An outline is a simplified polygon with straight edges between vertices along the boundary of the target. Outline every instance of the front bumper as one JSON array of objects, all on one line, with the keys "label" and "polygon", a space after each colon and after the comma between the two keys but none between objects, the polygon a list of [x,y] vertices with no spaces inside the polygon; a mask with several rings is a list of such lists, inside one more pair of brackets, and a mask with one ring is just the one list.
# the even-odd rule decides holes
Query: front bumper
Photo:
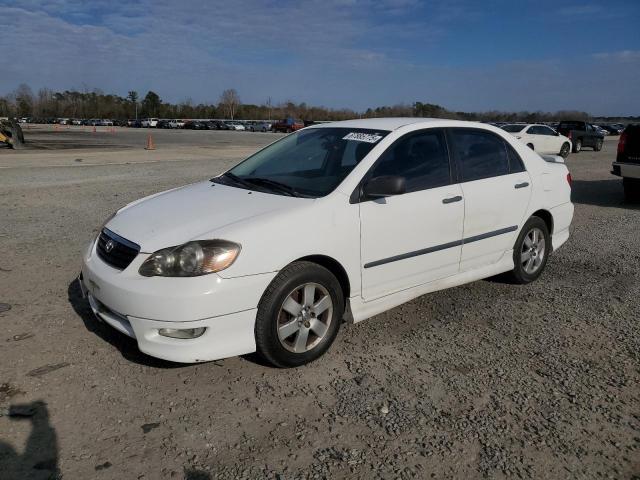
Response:
[{"label": "front bumper", "polygon": [[[149,254],[141,254],[125,269],[120,271],[104,263],[95,253],[95,245],[91,244],[85,255],[79,280],[83,293],[87,298],[96,317],[122,333],[136,340],[141,351],[152,356],[172,361],[189,363],[219,359],[254,352],[256,348],[255,344],[254,329],[257,306],[261,296],[277,272],[236,278],[224,279],[215,274],[191,278],[142,277],[137,273],[139,267]],[[206,327],[204,334],[194,339],[180,339],[161,336],[158,331],[163,328],[186,329]]]}]

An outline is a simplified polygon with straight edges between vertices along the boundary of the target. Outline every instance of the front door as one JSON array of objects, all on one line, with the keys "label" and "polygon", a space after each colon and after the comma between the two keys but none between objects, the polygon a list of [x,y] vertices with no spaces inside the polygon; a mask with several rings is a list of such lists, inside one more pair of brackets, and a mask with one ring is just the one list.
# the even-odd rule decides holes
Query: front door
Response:
[{"label": "front door", "polygon": [[360,203],[361,235],[362,297],[367,301],[405,289],[456,274],[459,268],[465,202],[460,185],[454,183],[444,131],[439,129],[427,129],[410,133],[400,138],[385,151],[366,176],[364,180],[387,175],[398,175],[406,178],[407,193],[380,199],[365,200]]}]

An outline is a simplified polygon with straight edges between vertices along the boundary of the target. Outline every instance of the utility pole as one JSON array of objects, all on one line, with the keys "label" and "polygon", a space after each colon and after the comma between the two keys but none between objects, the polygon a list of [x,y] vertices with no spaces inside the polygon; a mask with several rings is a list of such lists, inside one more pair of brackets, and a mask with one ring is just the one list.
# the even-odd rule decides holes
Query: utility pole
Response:
[{"label": "utility pole", "polygon": [[268,109],[268,120],[271,121],[271,97],[268,97],[267,103]]}]

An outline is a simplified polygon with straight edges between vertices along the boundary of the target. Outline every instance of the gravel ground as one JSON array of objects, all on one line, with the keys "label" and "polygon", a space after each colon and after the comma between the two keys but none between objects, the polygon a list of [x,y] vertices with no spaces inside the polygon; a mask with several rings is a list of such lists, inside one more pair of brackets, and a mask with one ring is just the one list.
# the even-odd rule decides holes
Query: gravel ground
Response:
[{"label": "gravel ground", "polygon": [[602,152],[583,151],[567,160],[574,179],[575,220],[571,240],[552,256],[540,281],[523,287],[488,280],[425,296],[357,325],[345,325],[331,351],[317,362],[294,370],[272,369],[253,355],[197,365],[170,364],[139,354],[134,342],[94,320],[75,283],[81,252],[103,219],[118,207],[141,196],[210,176],[275,137],[268,135],[188,131],[190,147],[178,143],[150,152],[125,146],[119,149],[26,149],[17,154],[0,151],[0,385],[0,478],[130,479],[311,478],[640,478],[640,288],[639,209],[622,203],[621,181],[608,173],[617,143],[608,140]]}]

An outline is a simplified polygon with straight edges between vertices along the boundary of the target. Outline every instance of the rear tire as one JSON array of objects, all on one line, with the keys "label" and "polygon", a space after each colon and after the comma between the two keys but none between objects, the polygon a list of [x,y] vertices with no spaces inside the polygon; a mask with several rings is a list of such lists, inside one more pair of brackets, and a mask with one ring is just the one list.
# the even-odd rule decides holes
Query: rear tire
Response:
[{"label": "rear tire", "polygon": [[344,296],[339,282],[329,270],[315,263],[300,260],[291,264],[282,270],[270,284],[260,300],[256,318],[255,335],[257,350],[269,363],[282,368],[297,367],[314,361],[327,351],[337,336],[344,311]]},{"label": "rear tire", "polygon": [[545,267],[552,248],[551,239],[546,223],[540,217],[532,216],[524,225],[515,243],[513,253],[514,268],[509,274],[510,279],[515,283],[520,284],[527,284],[537,279],[542,273]]},{"label": "rear tire", "polygon": [[560,150],[559,155],[564,158],[567,158],[569,155],[571,148],[569,143],[568,142],[564,142]]},{"label": "rear tire", "polygon": [[582,140],[580,139],[578,139],[574,142],[573,147],[573,152],[576,153],[580,152],[582,147]]}]

